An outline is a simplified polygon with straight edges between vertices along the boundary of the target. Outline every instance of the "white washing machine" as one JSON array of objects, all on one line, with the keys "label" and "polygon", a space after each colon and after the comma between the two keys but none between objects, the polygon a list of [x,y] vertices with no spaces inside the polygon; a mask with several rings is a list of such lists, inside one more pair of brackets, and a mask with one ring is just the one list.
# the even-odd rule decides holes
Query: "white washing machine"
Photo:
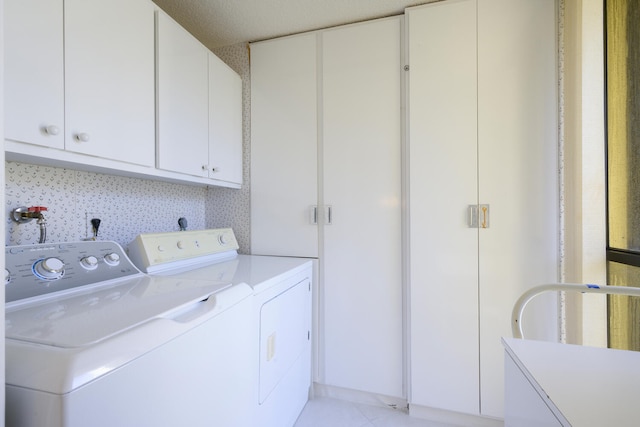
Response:
[{"label": "white washing machine", "polygon": [[247,284],[253,289],[254,311],[252,317],[256,333],[255,337],[257,349],[254,360],[254,368],[258,373],[254,397],[256,427],[288,427],[294,424],[308,399],[311,383],[311,339],[312,263],[309,259],[242,255],[237,254],[238,245],[232,229],[219,229],[148,234],[139,235],[129,246],[129,255],[140,269],[156,276],[230,282],[234,285]]},{"label": "white washing machine", "polygon": [[5,251],[6,265],[6,427],[209,426],[213,425],[247,427],[256,426],[253,415],[255,373],[251,367],[255,346],[252,323],[248,319],[253,313],[252,289],[246,285],[214,280],[193,280],[177,277],[152,277],[141,272],[131,263],[120,246],[113,242],[76,242],[7,247]]}]

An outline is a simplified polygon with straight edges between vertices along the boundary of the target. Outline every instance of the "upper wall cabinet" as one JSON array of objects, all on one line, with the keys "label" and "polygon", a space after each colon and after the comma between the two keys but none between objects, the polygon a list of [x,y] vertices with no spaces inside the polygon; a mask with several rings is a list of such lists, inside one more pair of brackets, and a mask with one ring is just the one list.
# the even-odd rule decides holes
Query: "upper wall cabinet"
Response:
[{"label": "upper wall cabinet", "polygon": [[239,188],[242,182],[242,87],[241,78],[163,12],[158,11],[157,29],[153,18],[157,8],[150,0],[6,0],[4,17],[5,37],[5,153],[8,160],[168,181]]},{"label": "upper wall cabinet", "polygon": [[242,182],[242,82],[239,75],[208,50],[196,39],[161,10],[156,15],[157,55],[157,168],[207,178],[228,186],[239,186]]},{"label": "upper wall cabinet", "polygon": [[65,148],[70,151],[152,167],[154,162],[155,132],[154,107],[154,83],[152,78],[154,70],[154,23],[152,3],[145,1],[115,0],[65,0],[65,107],[66,111]]},{"label": "upper wall cabinet", "polygon": [[154,40],[153,6],[150,2],[121,0],[110,1],[88,0],[52,1],[48,0],[28,1],[9,0],[5,3],[6,47],[5,68],[6,72],[5,85],[6,139],[152,167],[154,159],[154,87],[153,80],[154,60],[153,50]]},{"label": "upper wall cabinet", "polygon": [[4,4],[4,43],[4,69],[5,139],[64,149],[64,99],[63,10],[62,0],[35,0],[31,1],[13,0],[6,0]]},{"label": "upper wall cabinet", "polygon": [[209,52],[209,153],[208,172],[210,177],[214,179],[235,184],[242,185],[242,81],[239,75],[213,54]]},{"label": "upper wall cabinet", "polygon": [[157,105],[158,132],[157,137],[157,166],[162,169],[204,177],[208,177],[208,58],[206,48],[189,33],[162,11],[158,11],[156,15],[157,23]]}]

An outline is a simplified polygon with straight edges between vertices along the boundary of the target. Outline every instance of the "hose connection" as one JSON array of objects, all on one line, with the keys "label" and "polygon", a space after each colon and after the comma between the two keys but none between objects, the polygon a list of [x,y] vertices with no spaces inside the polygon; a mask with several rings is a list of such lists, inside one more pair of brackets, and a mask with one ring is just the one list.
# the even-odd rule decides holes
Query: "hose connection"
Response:
[{"label": "hose connection", "polygon": [[15,208],[12,212],[12,219],[16,222],[20,224],[29,222],[35,218],[40,230],[40,234],[39,243],[46,243],[46,220],[43,214],[43,212],[48,210],[47,207],[41,206],[36,206],[26,207],[22,206],[22,207]]}]

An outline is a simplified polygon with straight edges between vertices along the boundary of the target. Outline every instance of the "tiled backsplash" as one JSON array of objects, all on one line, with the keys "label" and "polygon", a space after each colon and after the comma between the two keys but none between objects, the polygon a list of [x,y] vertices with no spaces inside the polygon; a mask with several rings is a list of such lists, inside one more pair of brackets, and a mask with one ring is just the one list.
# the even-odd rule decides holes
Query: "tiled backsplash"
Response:
[{"label": "tiled backsplash", "polygon": [[20,206],[46,206],[49,210],[43,213],[47,223],[47,242],[77,241],[91,236],[90,218],[102,219],[97,237],[106,240],[113,240],[126,247],[137,234],[144,232],[178,231],[178,217],[187,217],[189,229],[205,228],[205,210],[206,188],[92,173],[12,162],[5,162],[5,210],[6,228],[5,245],[12,245],[38,243],[39,229],[35,220],[28,223],[18,224],[9,218],[11,210]]},{"label": "tiled backsplash", "polygon": [[178,218],[187,217],[189,230],[208,228],[232,227],[238,240],[241,253],[249,253],[250,214],[249,209],[249,140],[250,134],[249,57],[246,43],[218,49],[215,53],[241,75],[243,82],[243,150],[244,184],[241,190],[211,187],[207,188],[140,179],[115,176],[12,162],[5,162],[5,218],[6,224],[5,245],[13,245],[37,243],[39,236],[39,228],[35,220],[24,224],[17,224],[9,218],[11,210],[20,206],[46,206],[47,242],[75,241],[91,236],[91,218],[98,217],[101,221],[98,237],[105,240],[113,240],[126,247],[140,232],[178,231]]}]

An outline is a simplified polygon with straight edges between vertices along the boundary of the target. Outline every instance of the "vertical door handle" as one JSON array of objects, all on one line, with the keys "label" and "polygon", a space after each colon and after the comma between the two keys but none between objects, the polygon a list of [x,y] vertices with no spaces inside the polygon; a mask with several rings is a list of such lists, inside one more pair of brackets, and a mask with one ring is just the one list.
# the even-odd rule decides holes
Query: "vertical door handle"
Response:
[{"label": "vertical door handle", "polygon": [[310,225],[317,225],[318,223],[318,205],[314,205],[309,208],[309,221]]},{"label": "vertical door handle", "polygon": [[489,205],[487,204],[481,204],[483,205],[479,205],[480,210],[480,214],[481,216],[479,221],[480,223],[480,227],[485,229],[488,228],[490,223],[489,218]]},{"label": "vertical door handle", "polygon": [[468,224],[469,228],[478,228],[478,205],[469,205],[468,208]]},{"label": "vertical door handle", "polygon": [[490,222],[490,208],[489,204],[483,204],[479,205],[468,205],[468,222],[469,228],[489,228]]},{"label": "vertical door handle", "polygon": [[325,224],[328,225],[332,225],[332,207],[331,205],[327,205],[325,208]]}]

